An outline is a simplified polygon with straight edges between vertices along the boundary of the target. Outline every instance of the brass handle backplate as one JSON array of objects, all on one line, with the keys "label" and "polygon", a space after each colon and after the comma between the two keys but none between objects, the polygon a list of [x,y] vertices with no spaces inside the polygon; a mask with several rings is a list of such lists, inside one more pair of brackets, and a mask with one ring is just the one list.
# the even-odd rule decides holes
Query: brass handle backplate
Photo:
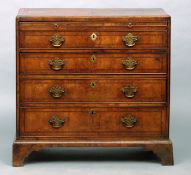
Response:
[{"label": "brass handle backplate", "polygon": [[61,47],[65,40],[64,37],[61,36],[57,34],[55,34],[55,35],[50,37],[49,40],[49,42],[53,45],[51,46],[57,47]]},{"label": "brass handle backplate", "polygon": [[64,61],[58,58],[54,58],[56,59],[49,60],[48,62],[50,69],[57,71],[62,70],[64,65]]},{"label": "brass handle backplate", "polygon": [[126,70],[134,70],[136,67],[138,63],[138,62],[131,57],[126,58],[128,59],[122,61],[122,65],[124,66]]},{"label": "brass handle backplate", "polygon": [[134,127],[137,121],[137,120],[133,115],[129,114],[125,117],[122,117],[121,120],[122,125],[125,127],[130,128]]},{"label": "brass handle backplate", "polygon": [[54,28],[57,30],[60,26],[58,23],[53,23]]},{"label": "brass handle backplate", "polygon": [[128,86],[121,89],[122,93],[126,96],[124,97],[131,98],[135,97],[135,96],[137,92],[137,88],[131,85],[128,85]]},{"label": "brass handle backplate", "polygon": [[54,98],[61,98],[64,94],[64,89],[62,87],[58,86],[54,86],[50,88],[49,87],[49,91],[48,89],[50,95]]},{"label": "brass handle backplate", "polygon": [[124,42],[126,46],[131,47],[133,47],[136,43],[138,41],[138,37],[133,35],[132,33],[128,33],[127,35],[122,37],[122,41]]},{"label": "brass handle backplate", "polygon": [[65,120],[60,118],[60,117],[56,115],[56,116],[51,117],[48,121],[49,124],[54,128],[59,128],[63,126],[65,122]]},{"label": "brass handle backplate", "polygon": [[133,23],[131,22],[129,22],[127,26],[130,28],[134,27],[133,26]]}]

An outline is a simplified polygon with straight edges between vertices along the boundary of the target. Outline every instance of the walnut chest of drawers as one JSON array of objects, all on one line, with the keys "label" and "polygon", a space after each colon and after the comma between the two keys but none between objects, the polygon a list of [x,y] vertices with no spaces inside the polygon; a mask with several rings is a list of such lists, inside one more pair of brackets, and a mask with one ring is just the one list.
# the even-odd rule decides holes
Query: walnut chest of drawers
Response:
[{"label": "walnut chest of drawers", "polygon": [[47,147],[142,147],[146,150],[152,151],[160,158],[162,165],[173,165],[172,144],[169,137],[170,79],[170,17],[161,9],[21,9],[16,19],[17,90],[17,108],[16,131],[16,139],[13,145],[13,166],[21,166],[25,158],[30,152],[40,150]]}]

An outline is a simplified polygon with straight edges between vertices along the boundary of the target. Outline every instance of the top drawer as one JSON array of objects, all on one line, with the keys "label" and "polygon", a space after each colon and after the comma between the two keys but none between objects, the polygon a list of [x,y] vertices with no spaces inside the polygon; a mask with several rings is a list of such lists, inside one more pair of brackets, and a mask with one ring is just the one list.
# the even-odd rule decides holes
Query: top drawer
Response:
[{"label": "top drawer", "polygon": [[20,30],[31,31],[56,31],[76,31],[76,29],[79,31],[93,31],[97,30],[106,31],[132,31],[138,30],[143,31],[143,30],[147,31],[158,30],[166,30],[167,26],[167,21],[149,22],[134,21],[120,22],[100,22],[96,21],[98,22],[20,22],[20,27],[19,25]]},{"label": "top drawer", "polygon": [[87,48],[126,49],[162,49],[166,48],[167,38],[166,21],[162,22],[135,22],[119,23],[87,22],[63,22],[59,23],[41,22],[43,23],[35,22],[21,22],[19,26],[20,34],[20,48],[39,49],[50,49]]}]

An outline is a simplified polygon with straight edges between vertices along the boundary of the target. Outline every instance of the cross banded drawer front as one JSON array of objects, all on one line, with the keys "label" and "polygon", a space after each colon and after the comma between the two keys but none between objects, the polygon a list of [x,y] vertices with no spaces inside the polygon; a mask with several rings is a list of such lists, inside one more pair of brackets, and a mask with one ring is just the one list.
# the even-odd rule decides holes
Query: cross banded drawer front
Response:
[{"label": "cross banded drawer front", "polygon": [[[21,86],[22,93],[21,100],[23,102],[102,102],[162,102],[166,102],[166,79],[158,79],[160,80],[154,79],[103,79],[95,78],[93,79],[73,79],[51,80],[23,80]],[[130,92],[133,91],[133,86],[135,90],[136,88],[136,92]]]},{"label": "cross banded drawer front", "polygon": [[142,22],[134,20],[128,20],[130,21],[122,22],[97,22],[90,22],[92,21],[86,22],[20,22],[20,30],[23,31],[49,31],[76,31],[76,28],[78,28],[78,31],[95,31],[96,28],[96,30],[107,31],[131,31],[140,30],[151,31],[162,30],[166,30],[167,24],[167,22],[165,21],[151,22],[152,21]]},{"label": "cross banded drawer front", "polygon": [[90,73],[96,74],[103,73],[110,74],[121,73],[125,74],[142,73],[167,73],[167,65],[166,54],[159,54],[157,53],[153,54],[149,53],[145,54],[136,53],[96,53],[92,51],[92,53],[33,53],[23,53],[19,56],[21,57],[20,62],[21,66],[19,71],[24,74],[76,74],[83,73],[92,74]]},{"label": "cross banded drawer front", "polygon": [[[114,134],[114,136],[120,137],[120,132],[124,138],[124,133],[128,137],[139,134],[142,136],[152,137],[161,135],[162,129],[161,123],[165,116],[165,109],[161,108],[130,108],[132,109],[124,108],[98,108],[82,108],[56,109],[38,108],[34,109],[28,108],[22,110],[23,114],[22,118],[25,127],[21,130],[22,136],[34,136],[38,137],[48,135],[46,136],[65,137],[73,135],[77,137],[89,135],[90,132],[93,132],[93,137],[97,134],[102,137],[106,135]],[[131,120],[136,118],[136,122]],[[94,114],[90,113],[93,109]]]},{"label": "cross banded drawer front", "polygon": [[162,165],[173,165],[172,144],[169,138],[170,86],[170,34],[171,24],[170,17],[161,9],[70,9],[42,9],[38,9],[21,9],[16,19],[16,36],[17,91],[17,101],[16,140],[13,146],[13,166],[21,166],[25,158],[30,152],[49,147],[139,147],[152,151],[160,157]]},{"label": "cross banded drawer front", "polygon": [[[30,31],[20,32],[20,48],[43,49],[48,49],[81,48],[121,48],[125,49],[136,48],[148,49],[152,48],[157,49],[162,49],[166,48],[166,32],[160,31],[153,31],[147,32],[149,31],[139,32],[104,32],[100,31],[90,32],[38,32],[36,31],[32,32]],[[95,40],[91,38],[92,34],[96,35]]]}]

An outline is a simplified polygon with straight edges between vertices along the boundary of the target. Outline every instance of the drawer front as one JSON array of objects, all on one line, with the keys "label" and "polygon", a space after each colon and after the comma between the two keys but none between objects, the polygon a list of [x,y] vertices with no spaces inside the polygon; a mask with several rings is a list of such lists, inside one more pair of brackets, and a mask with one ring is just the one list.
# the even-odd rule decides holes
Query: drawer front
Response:
[{"label": "drawer front", "polygon": [[34,137],[47,136],[61,137],[72,136],[78,137],[87,136],[100,136],[98,137],[107,136],[117,137],[144,136],[160,136],[164,130],[164,126],[162,126],[162,122],[164,122],[166,117],[166,110],[161,108],[95,108],[74,108],[62,108],[50,109],[32,108],[24,108],[20,110],[21,112],[20,127],[21,125],[21,136],[36,136]]},{"label": "drawer front", "polygon": [[128,21],[128,20],[125,22],[117,22],[113,23],[109,22],[97,22],[99,21],[93,22],[46,22],[20,22],[20,24],[19,26],[22,31],[53,31],[76,31],[77,28],[79,32],[80,31],[97,31],[99,30],[104,31],[126,31],[131,30],[129,31],[140,30],[144,30],[148,31],[157,30],[166,30],[167,24],[167,22],[165,21],[151,21],[144,22],[136,21]]},{"label": "drawer front", "polygon": [[37,48],[46,49],[57,49],[62,48],[60,49],[69,48],[112,48],[131,49],[142,48],[142,49],[146,48],[161,49],[166,48],[167,38],[166,40],[167,32],[163,31],[129,32],[103,32],[101,31],[93,32],[41,32],[22,31],[20,34],[20,47],[23,48],[39,49]]},{"label": "drawer front", "polygon": [[139,54],[132,53],[128,54],[126,53],[122,54],[118,53],[95,53],[90,53],[20,53],[20,72],[24,74],[63,74],[72,73],[76,74],[81,73],[94,73],[92,74],[99,73],[104,73],[108,74],[113,73],[121,73],[125,74],[138,73],[166,73],[167,66],[166,59],[166,54],[146,54],[137,53]]},{"label": "drawer front", "polygon": [[43,79],[39,79],[29,80],[23,79],[20,84],[21,95],[21,103],[28,102],[57,102],[55,103],[64,102],[166,102],[166,79],[160,78],[161,79],[151,78],[135,78],[131,77],[127,78],[119,78],[117,79],[113,78],[103,77],[101,78],[74,78],[68,79],[64,78],[60,80],[61,79],[50,79],[45,80]]}]

